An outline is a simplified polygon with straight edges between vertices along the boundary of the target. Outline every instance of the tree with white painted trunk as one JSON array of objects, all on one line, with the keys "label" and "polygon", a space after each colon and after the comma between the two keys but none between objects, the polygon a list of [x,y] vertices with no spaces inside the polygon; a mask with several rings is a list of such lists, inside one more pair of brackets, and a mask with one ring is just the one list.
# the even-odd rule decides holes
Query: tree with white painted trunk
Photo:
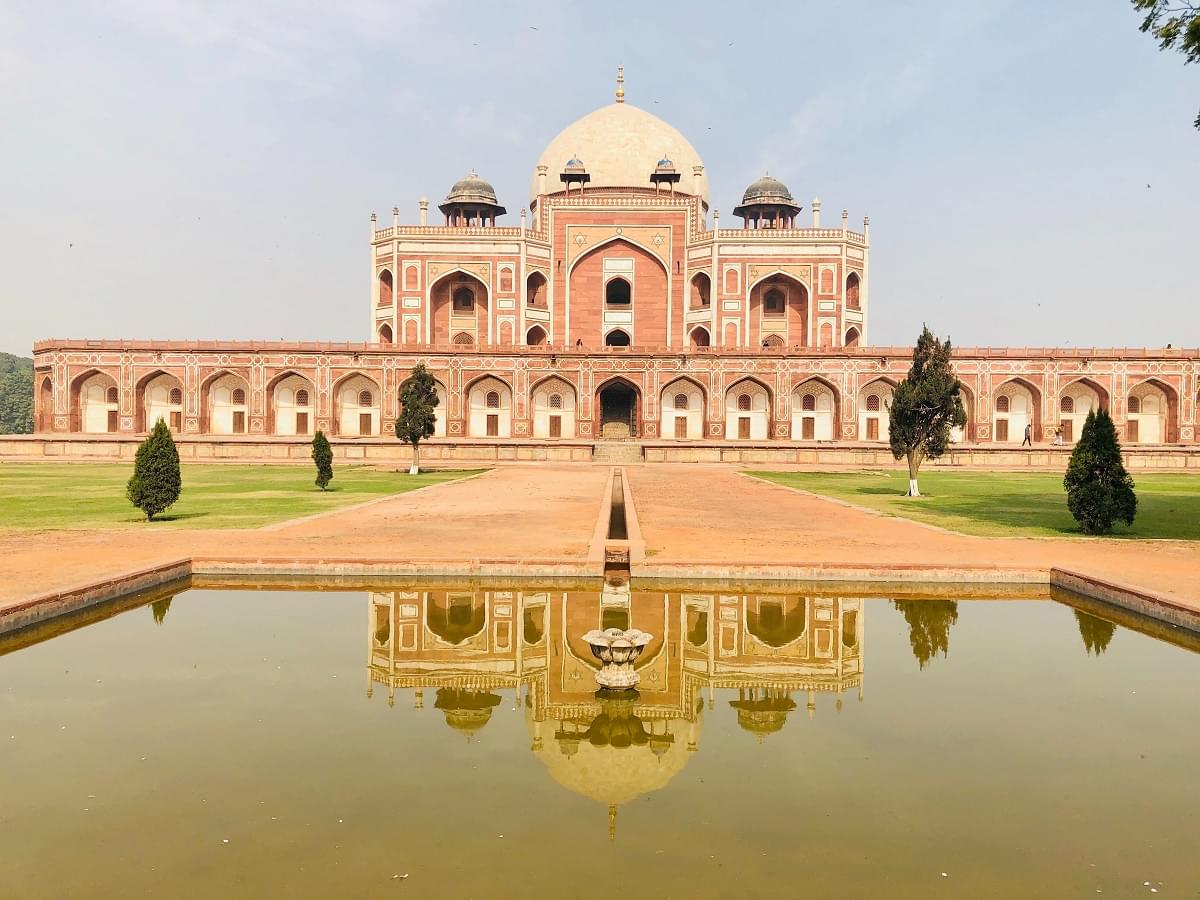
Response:
[{"label": "tree with white painted trunk", "polygon": [[952,429],[966,425],[966,416],[960,393],[961,385],[951,365],[951,345],[949,340],[942,342],[924,326],[913,352],[913,362],[907,376],[895,389],[889,409],[889,443],[895,459],[907,458],[909,477],[908,496],[919,497],[918,472],[925,459],[935,459],[943,455],[950,445]]},{"label": "tree with white painted trunk", "polygon": [[412,445],[413,456],[409,474],[414,475],[419,474],[419,442],[435,434],[438,399],[435,380],[423,364],[418,364],[402,387],[400,396],[401,410],[395,424],[396,437]]}]

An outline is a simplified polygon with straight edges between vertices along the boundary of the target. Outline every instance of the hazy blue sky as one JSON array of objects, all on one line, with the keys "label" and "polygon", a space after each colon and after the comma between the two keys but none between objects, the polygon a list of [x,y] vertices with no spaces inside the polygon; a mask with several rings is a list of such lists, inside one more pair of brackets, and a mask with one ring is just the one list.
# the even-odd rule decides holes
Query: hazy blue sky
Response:
[{"label": "hazy blue sky", "polygon": [[848,207],[853,225],[872,217],[872,343],[910,343],[923,320],[961,345],[1199,345],[1200,134],[1190,127],[1200,102],[1200,68],[1158,50],[1125,0],[910,3],[393,3],[371,0],[276,2],[176,0],[109,0],[93,3],[3,1],[0,11],[0,350],[26,354],[38,337],[365,339],[368,335],[368,214],[375,209],[386,225],[393,205],[412,223],[422,194],[435,204],[471,166],[494,183],[514,225],[536,156],[563,125],[612,99],[614,68],[625,64],[628,100],[665,118],[689,137],[706,162],[713,202],[726,223],[746,184],[768,168],[805,204],[818,193],[827,222]]}]

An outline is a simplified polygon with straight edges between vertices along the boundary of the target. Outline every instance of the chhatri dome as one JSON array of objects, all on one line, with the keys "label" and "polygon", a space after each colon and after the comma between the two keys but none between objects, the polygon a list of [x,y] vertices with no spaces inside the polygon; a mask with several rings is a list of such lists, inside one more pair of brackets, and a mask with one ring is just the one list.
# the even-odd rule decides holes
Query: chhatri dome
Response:
[{"label": "chhatri dome", "polygon": [[[698,152],[679,131],[653,114],[624,102],[623,76],[619,74],[615,102],[594,111],[570,124],[553,139],[538,158],[530,183],[531,206],[535,205],[538,194],[538,166],[547,166],[549,180],[547,191],[557,190],[554,183],[570,159],[582,160],[590,177],[587,187],[651,187],[650,174],[660,160],[668,160],[685,179],[691,177],[694,166],[704,165]],[[702,179],[702,201],[708,206],[707,179]]]}]

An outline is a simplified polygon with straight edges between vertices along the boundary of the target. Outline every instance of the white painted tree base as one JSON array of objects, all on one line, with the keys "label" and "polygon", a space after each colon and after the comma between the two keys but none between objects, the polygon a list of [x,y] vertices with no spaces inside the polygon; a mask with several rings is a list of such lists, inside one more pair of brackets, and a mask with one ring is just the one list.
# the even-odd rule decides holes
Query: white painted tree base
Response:
[{"label": "white painted tree base", "polygon": [[917,497],[921,496],[918,487],[917,479],[909,478],[909,487],[908,496]]}]

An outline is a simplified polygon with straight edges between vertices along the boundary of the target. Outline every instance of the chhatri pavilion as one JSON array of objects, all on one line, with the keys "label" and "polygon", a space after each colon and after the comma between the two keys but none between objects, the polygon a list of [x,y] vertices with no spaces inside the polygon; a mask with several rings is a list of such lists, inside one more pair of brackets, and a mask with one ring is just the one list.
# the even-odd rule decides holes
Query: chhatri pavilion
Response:
[{"label": "chhatri pavilion", "polygon": [[[403,224],[398,208],[384,227],[370,216],[371,290],[364,303],[369,329],[362,343],[53,339],[35,345],[36,430],[41,437],[75,441],[131,443],[161,418],[199,455],[224,456],[236,445],[268,458],[304,453],[301,443],[322,428],[348,456],[350,441],[368,447],[390,441],[402,382],[419,362],[435,375],[440,402],[435,440],[475,458],[505,455],[497,447],[577,448],[569,458],[589,458],[596,441],[635,439],[651,458],[669,458],[686,446],[728,447],[739,442],[769,449],[833,444],[869,448],[887,444],[889,395],[909,366],[911,348],[870,346],[870,220],[852,226],[847,212],[823,217],[819,199],[803,204],[789,186],[767,174],[751,183],[726,217],[713,208],[704,163],[690,141],[666,122],[626,101],[620,73],[615,101],[570,124],[551,140],[532,167],[527,205],[513,218],[489,182],[473,170],[449,189],[432,223],[428,200],[420,200],[418,224]],[[1195,443],[1200,350],[961,347],[954,353],[969,422],[955,437],[963,447],[1018,446],[1030,425],[1034,442],[1045,444],[1060,426],[1068,446],[1091,408],[1109,408],[1127,445]]]}]

